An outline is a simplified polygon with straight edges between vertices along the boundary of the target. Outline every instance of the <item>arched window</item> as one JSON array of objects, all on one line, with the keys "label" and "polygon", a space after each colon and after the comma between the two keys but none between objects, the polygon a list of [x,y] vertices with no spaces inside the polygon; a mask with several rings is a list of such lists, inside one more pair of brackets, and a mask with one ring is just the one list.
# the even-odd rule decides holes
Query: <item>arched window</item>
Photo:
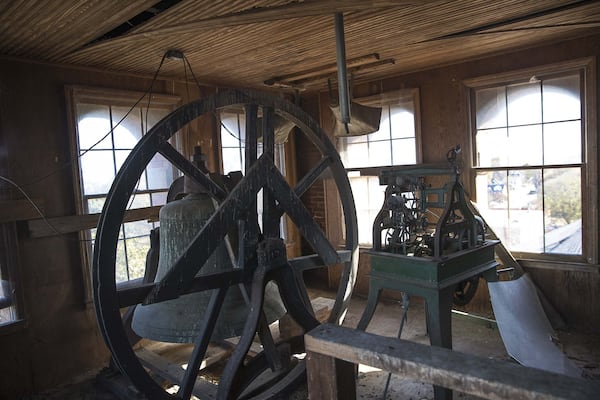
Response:
[{"label": "arched window", "polygon": [[542,73],[534,74],[529,71],[509,81],[472,87],[473,160],[474,164],[477,204],[484,218],[508,249],[518,253],[563,255],[581,257],[586,256],[585,232],[591,230],[591,223],[584,220],[589,217],[589,211],[585,204],[590,198],[586,192],[590,177],[586,135],[585,68],[560,69],[556,71],[545,69]]},{"label": "arched window", "polygon": [[[102,89],[78,87],[67,87],[67,93],[72,119],[72,148],[74,163],[74,174],[77,187],[78,214],[100,214],[116,174],[131,151],[144,134],[172,110],[180,102],[178,97],[159,94],[153,94],[150,100],[140,100],[140,93]],[[150,230],[158,226],[157,222],[149,221],[145,219],[122,223],[117,246],[116,277],[117,282],[121,282],[141,278],[145,269],[146,254],[150,246]],[[162,155],[156,155],[148,165],[143,173],[129,202],[128,209],[155,208],[165,203],[169,186],[178,175],[178,171]],[[85,276],[89,276],[88,270],[91,260],[96,228],[81,232]]]}]

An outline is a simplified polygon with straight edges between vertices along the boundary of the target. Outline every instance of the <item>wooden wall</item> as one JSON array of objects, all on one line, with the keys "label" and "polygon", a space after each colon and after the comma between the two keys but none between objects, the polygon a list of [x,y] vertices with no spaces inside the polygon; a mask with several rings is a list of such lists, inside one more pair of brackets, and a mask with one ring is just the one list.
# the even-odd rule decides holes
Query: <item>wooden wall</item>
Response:
[{"label": "wooden wall", "polygon": [[[24,323],[16,327],[0,327],[0,399],[12,399],[60,385],[83,373],[107,365],[108,353],[98,329],[92,304],[84,304],[84,279],[77,234],[71,234],[34,239],[29,238],[23,222],[19,222],[19,269],[22,281]],[[2,174],[22,186],[32,198],[42,200],[47,217],[75,215],[75,199],[70,164],[70,151],[65,100],[65,85],[79,85],[145,92],[150,86],[150,79],[89,70],[81,70],[8,60],[0,60],[0,150]],[[209,166],[214,169],[216,151],[211,140],[214,127],[210,120],[198,120],[189,136],[188,148],[200,143],[208,153]],[[187,91],[182,83],[159,79],[154,85],[153,91],[177,95],[186,101]],[[24,196],[3,182],[0,187],[4,197],[19,199]],[[190,95],[197,98],[201,93],[194,87],[189,87]]]},{"label": "wooden wall", "polygon": [[[353,88],[355,98],[379,93],[381,86],[385,92],[405,88],[420,88],[421,127],[423,148],[423,163],[444,162],[447,150],[458,144],[463,148],[464,165],[463,174],[467,192],[471,189],[470,178],[471,174],[469,157],[470,139],[468,89],[462,82],[467,79],[588,57],[598,57],[600,53],[600,35],[572,41],[564,42],[507,54],[502,54],[482,59],[394,77],[358,85]],[[578,329],[600,331],[600,273],[597,265],[577,267],[577,272],[555,269],[551,264],[546,267],[542,264],[530,270],[535,281],[564,317],[569,325]],[[468,307],[470,311],[485,315],[491,315],[491,305],[486,285],[480,285],[480,290]],[[361,253],[358,279],[354,292],[365,296],[368,292],[367,284],[369,267],[368,256]],[[327,92],[319,96],[312,95],[305,98],[305,103],[320,104],[321,122],[326,130],[330,112],[327,106]],[[334,202],[329,202],[327,215],[329,223],[337,220],[338,213]],[[330,285],[337,286],[337,280],[330,277]],[[596,97],[600,94],[596,86]],[[599,110],[594,110],[593,114],[597,115]]]}]

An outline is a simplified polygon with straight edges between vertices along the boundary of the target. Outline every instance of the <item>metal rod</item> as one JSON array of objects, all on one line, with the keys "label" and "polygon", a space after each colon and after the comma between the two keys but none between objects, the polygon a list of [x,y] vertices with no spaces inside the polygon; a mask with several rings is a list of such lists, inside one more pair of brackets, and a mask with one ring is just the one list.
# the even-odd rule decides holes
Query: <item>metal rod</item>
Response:
[{"label": "metal rod", "polygon": [[[404,325],[407,320],[407,315],[410,299],[409,294],[403,291],[402,296],[402,309],[403,311],[400,324],[399,330],[397,336],[398,339],[400,339],[403,329]],[[382,400],[386,400],[392,373],[390,372],[387,377],[383,395]]]},{"label": "metal rod", "polygon": [[335,20],[336,44],[336,53],[338,77],[338,86],[340,110],[342,122],[344,123],[347,133],[349,132],[348,125],[350,121],[350,103],[348,87],[348,80],[346,62],[345,40],[344,31],[343,13],[335,13]]}]

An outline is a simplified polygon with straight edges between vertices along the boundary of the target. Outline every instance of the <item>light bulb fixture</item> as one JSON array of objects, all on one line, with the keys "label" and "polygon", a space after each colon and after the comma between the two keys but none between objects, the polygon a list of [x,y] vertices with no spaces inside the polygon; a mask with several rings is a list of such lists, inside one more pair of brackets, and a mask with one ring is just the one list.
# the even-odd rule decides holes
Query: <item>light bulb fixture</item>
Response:
[{"label": "light bulb fixture", "polygon": [[183,60],[184,58],[183,52],[182,52],[178,50],[171,49],[166,52],[165,57],[166,58],[170,60],[179,61]]}]

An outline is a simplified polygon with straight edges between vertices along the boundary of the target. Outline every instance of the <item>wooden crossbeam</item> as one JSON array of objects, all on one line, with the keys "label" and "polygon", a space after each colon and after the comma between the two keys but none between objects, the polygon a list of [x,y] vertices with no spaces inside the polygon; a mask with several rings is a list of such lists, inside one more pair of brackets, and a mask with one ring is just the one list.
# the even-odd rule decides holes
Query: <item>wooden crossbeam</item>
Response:
[{"label": "wooden crossbeam", "polygon": [[[28,200],[23,199],[19,200],[4,200],[0,201],[0,223],[4,223],[8,222],[33,219],[40,217],[39,211],[34,208],[33,204]],[[43,199],[32,199],[33,203],[38,207],[42,213],[44,210],[44,204]]]},{"label": "wooden crossbeam", "polygon": [[[101,214],[89,214],[85,215],[80,215],[57,217],[42,219],[37,219],[28,221],[29,235],[33,238],[37,238],[69,233],[76,232],[89,229],[96,228]],[[154,221],[158,221],[158,213],[161,206],[149,207],[127,210],[122,222],[131,222],[143,220]]]}]

